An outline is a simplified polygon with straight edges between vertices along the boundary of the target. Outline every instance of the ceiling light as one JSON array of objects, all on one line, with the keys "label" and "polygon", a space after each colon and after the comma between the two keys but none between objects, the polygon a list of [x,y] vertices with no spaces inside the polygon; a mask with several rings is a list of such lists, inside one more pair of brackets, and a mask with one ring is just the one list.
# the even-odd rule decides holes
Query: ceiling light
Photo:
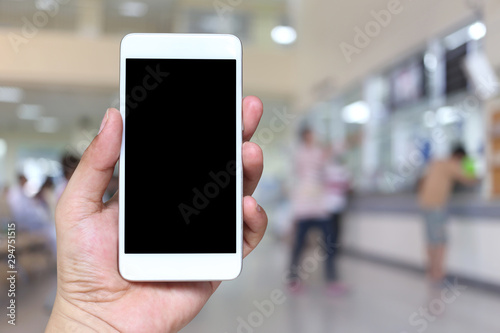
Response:
[{"label": "ceiling light", "polygon": [[274,42],[279,43],[277,44],[288,45],[294,43],[297,37],[297,35],[296,31],[293,27],[287,26],[277,26],[271,31],[271,36]]},{"label": "ceiling light", "polygon": [[146,3],[135,1],[128,1],[119,5],[119,11],[120,15],[128,17],[143,17],[147,14],[149,7]]},{"label": "ceiling light", "polygon": [[40,118],[43,112],[43,108],[41,105],[29,104],[23,104],[18,107],[18,108],[16,113],[19,119],[28,120],[36,120]]},{"label": "ceiling light", "polygon": [[0,102],[13,103],[20,103],[24,97],[24,93],[22,89],[15,87],[0,87]]},{"label": "ceiling light", "polygon": [[363,124],[368,122],[370,117],[370,111],[367,103],[363,101],[359,101],[346,106],[342,109],[342,117],[346,123],[354,123]]},{"label": "ceiling light", "polygon": [[485,25],[481,22],[476,22],[469,27],[468,32],[469,35],[471,39],[476,40],[478,40],[482,38],[486,35],[487,29]]},{"label": "ceiling light", "polygon": [[57,7],[59,4],[55,1],[57,0],[36,0],[35,2],[35,6],[38,10],[43,11],[54,11]]}]

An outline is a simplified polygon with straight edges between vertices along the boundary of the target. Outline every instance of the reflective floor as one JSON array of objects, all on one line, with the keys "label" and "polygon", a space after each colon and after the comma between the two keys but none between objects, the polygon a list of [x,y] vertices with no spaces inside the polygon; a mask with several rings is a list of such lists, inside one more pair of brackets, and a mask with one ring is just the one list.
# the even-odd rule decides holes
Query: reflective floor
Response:
[{"label": "reflective floor", "polygon": [[[196,319],[181,332],[186,333],[251,333],[255,332],[330,333],[334,332],[373,333],[411,333],[415,332],[442,333],[500,333],[500,295],[464,285],[459,281],[454,281],[441,289],[429,288],[420,274],[348,257],[342,257],[339,261],[339,271],[344,281],[350,285],[350,294],[343,296],[333,297],[327,295],[322,278],[323,269],[321,259],[314,255],[314,246],[305,254],[302,274],[306,281],[303,293],[296,295],[289,294],[283,283],[287,273],[288,249],[286,245],[273,243],[268,238],[257,251],[247,258],[242,275],[237,280],[224,283]],[[0,323],[0,332],[43,332],[48,318],[48,312],[44,305],[55,281],[52,275],[25,285],[23,293],[18,298],[19,310],[16,328],[8,325],[4,319]]]},{"label": "reflective floor", "polygon": [[[2,318],[0,322],[0,332],[17,332],[21,333],[44,332],[47,323],[49,318],[51,308],[49,304],[52,299],[56,286],[56,275],[53,273],[30,280],[23,279],[19,279],[17,284],[16,299],[16,325],[14,326],[7,323],[7,319]],[[6,298],[0,298],[2,309],[4,308]]]},{"label": "reflective floor", "polygon": [[289,294],[282,282],[286,275],[286,263],[288,259],[288,247],[267,242],[246,260],[242,275],[237,280],[224,283],[197,318],[181,332],[186,333],[263,332],[324,333],[328,332],[377,333],[411,333],[415,332],[442,333],[487,333],[500,332],[500,294],[495,294],[463,285],[456,280],[440,289],[429,288],[420,274],[348,257],[341,258],[339,262],[339,273],[351,289],[350,294],[339,297],[328,296],[322,278],[321,262],[315,262],[313,249],[304,256],[304,275],[306,286],[304,292],[298,295]]}]

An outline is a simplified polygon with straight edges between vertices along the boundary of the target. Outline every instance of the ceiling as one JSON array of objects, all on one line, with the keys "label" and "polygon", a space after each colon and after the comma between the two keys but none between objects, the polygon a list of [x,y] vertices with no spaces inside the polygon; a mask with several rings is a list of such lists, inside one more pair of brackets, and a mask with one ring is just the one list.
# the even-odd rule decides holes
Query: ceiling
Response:
[{"label": "ceiling", "polygon": [[[236,17],[238,36],[248,34],[248,40],[257,40],[252,34],[259,33],[269,39],[269,33],[263,23],[271,24],[287,18],[287,14],[292,13],[292,19],[298,19],[299,41],[297,45],[305,70],[301,70],[300,90],[307,91],[309,85],[317,85],[317,78],[327,75],[337,78],[342,74],[349,78],[350,73],[365,74],[375,66],[375,60],[366,59],[373,56],[378,64],[387,58],[394,58],[393,48],[401,54],[401,49],[409,49],[410,42],[415,43],[414,38],[409,38],[417,29],[424,32],[419,34],[422,43],[435,33],[435,24],[422,24],[422,17],[429,23],[441,20],[452,8],[440,8],[430,0],[419,2],[401,2],[405,9],[400,15],[394,16],[390,26],[383,30],[367,51],[361,54],[355,66],[347,66],[338,46],[341,42],[352,43],[355,36],[354,28],[363,26],[374,19],[371,11],[379,11],[387,8],[389,1],[381,0],[332,1],[328,0],[247,0],[243,1],[221,0],[222,3],[229,4],[228,13]],[[213,15],[219,15],[212,0],[144,0],[136,1],[114,0],[57,0],[66,4],[59,6],[58,13],[48,21],[44,29],[77,32],[82,13],[92,4],[98,4],[102,17],[100,30],[102,34],[124,34],[132,31],[153,32],[168,32],[175,31],[198,32],[207,28],[209,33]],[[58,117],[62,128],[87,116],[98,125],[104,111],[117,99],[117,91],[68,90],[59,88],[37,87],[26,89],[22,103],[41,105],[44,109],[43,116]],[[0,0],[0,27],[21,28],[25,22],[23,18],[30,18],[54,0]],[[20,104],[0,103],[0,130],[11,129],[33,130],[33,121],[19,119],[16,111]],[[142,3],[142,16],[123,16],[123,3]],[[458,1],[456,7],[464,7],[464,1]],[[324,63],[331,63],[331,68],[325,69]],[[436,7],[436,13],[428,10]],[[257,44],[263,48],[269,46]],[[140,5],[136,11],[141,12]]]},{"label": "ceiling", "polygon": [[[44,11],[49,18],[43,25],[43,30],[70,32],[77,32],[81,29],[79,21],[85,20],[85,15],[102,18],[96,23],[102,35],[123,35],[130,32],[173,32],[180,29],[187,32],[232,32],[230,31],[219,31],[211,23],[218,12],[214,2],[198,0],[142,0],[138,1],[106,0],[0,0],[0,27],[10,28],[16,31],[26,25],[26,21],[34,22],[36,16]],[[58,132],[71,130],[84,121],[94,127],[98,126],[106,109],[111,106],[118,107],[118,91],[97,91],[92,89],[38,86],[31,86],[22,88],[23,99],[15,103],[0,102],[0,131],[28,132],[36,130],[41,122],[48,119],[58,122],[53,130]],[[227,13],[235,17],[231,28],[240,36],[246,36],[251,39],[251,31],[255,31],[251,24],[259,21],[257,15],[271,15],[278,17],[284,16],[286,0],[254,0],[234,3]],[[35,106],[39,114],[34,119],[20,119],[22,105]],[[4,86],[0,80],[0,89]],[[123,8],[127,3],[130,8]]]},{"label": "ceiling", "polygon": [[[66,0],[62,1],[50,0],[0,0],[0,26],[5,26],[20,27],[24,24],[23,17],[30,19],[38,12],[45,11],[49,14],[50,19],[44,24],[44,29],[71,30],[76,30],[81,12],[90,7],[95,11],[99,11],[103,19],[103,33],[127,32],[127,29],[134,30],[165,30],[168,28],[170,15],[169,14],[172,10],[172,5],[177,1],[171,0],[151,0],[131,1],[109,0]],[[134,12],[141,15],[134,16]],[[129,7],[125,7],[128,3]]]},{"label": "ceiling", "polygon": [[[86,90],[77,90],[45,89],[23,89],[23,97],[21,103],[14,103],[0,102],[0,131],[14,131],[18,132],[44,130],[39,128],[40,123],[47,119],[57,119],[54,130],[56,132],[70,131],[77,127],[87,126],[92,127],[97,127],[107,108],[112,107],[119,107],[118,96],[118,92],[102,92]],[[27,106],[29,107],[35,106],[37,113],[29,119],[24,119],[22,110]]]},{"label": "ceiling", "polygon": [[27,17],[30,22],[37,12],[45,11],[49,14],[49,18],[43,25],[43,29],[50,29],[76,31],[83,14],[90,12],[96,17],[103,18],[95,21],[100,25],[99,30],[103,33],[114,33],[125,34],[131,32],[172,32],[180,17],[186,12],[196,14],[203,13],[213,15],[236,15],[248,12],[264,12],[275,13],[280,16],[286,13],[286,4],[288,0],[263,0],[243,1],[239,3],[232,1],[220,1],[220,4],[214,1],[192,0],[137,0],[131,1],[115,0],[0,0],[0,27],[22,27]]}]

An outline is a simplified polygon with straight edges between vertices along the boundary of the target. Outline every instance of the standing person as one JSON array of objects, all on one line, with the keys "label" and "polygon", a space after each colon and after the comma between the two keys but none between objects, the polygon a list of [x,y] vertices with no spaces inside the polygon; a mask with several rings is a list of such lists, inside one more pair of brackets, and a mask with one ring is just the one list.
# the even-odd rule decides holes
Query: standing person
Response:
[{"label": "standing person", "polygon": [[13,220],[17,222],[20,230],[36,233],[44,234],[48,227],[53,225],[50,209],[43,195],[43,186],[33,195],[28,195],[26,189],[28,181],[24,175],[20,174],[18,176],[18,183],[12,186],[7,194],[7,201],[9,205]]},{"label": "standing person", "polygon": [[[340,237],[342,218],[346,208],[348,199],[348,193],[350,189],[350,185],[351,175],[345,166],[338,157],[332,157],[327,163],[325,169],[325,198],[324,198],[327,211],[329,215],[332,226],[332,242],[338,246]],[[344,284],[338,281],[338,277],[337,274],[334,277],[334,281],[330,284],[328,292],[334,295],[345,294],[349,289]],[[338,273],[335,267],[338,250],[333,253],[334,258],[332,262],[334,273]]]},{"label": "standing person", "polygon": [[335,279],[335,274],[333,264],[333,254],[334,250],[333,241],[333,229],[324,204],[324,168],[327,156],[326,151],[317,144],[314,134],[310,128],[303,128],[300,134],[301,143],[297,151],[295,158],[295,184],[292,196],[292,209],[296,223],[295,240],[292,251],[292,255],[290,267],[290,279],[288,285],[291,292],[297,292],[301,291],[303,287],[301,279],[301,269],[299,265],[300,258],[306,243],[306,236],[312,228],[318,228],[322,230],[324,235],[324,242],[323,246],[326,250],[325,267],[326,278],[328,282],[333,283]]},{"label": "standing person", "polygon": [[53,180],[48,176],[45,181],[41,187],[39,191],[34,198],[38,203],[38,204],[46,213],[48,222],[44,229],[44,234],[46,235],[53,258],[55,259],[56,251],[56,234],[54,217],[53,213],[55,210],[52,206],[53,191],[54,185]]},{"label": "standing person", "polygon": [[445,276],[444,264],[448,237],[446,230],[446,226],[448,219],[447,204],[455,182],[459,182],[465,185],[473,185],[477,183],[477,179],[466,174],[463,167],[463,162],[467,156],[465,150],[462,146],[458,146],[453,149],[451,157],[443,160],[437,160],[431,162],[419,188],[418,195],[419,205],[423,212],[427,240],[428,270],[428,278],[435,284],[440,284],[443,280]]},{"label": "standing person", "polygon": [[17,223],[16,228],[19,232],[34,235],[43,242],[46,248],[50,253],[47,253],[49,259],[55,259],[56,241],[55,227],[53,217],[47,197],[53,185],[51,178],[46,180],[34,194],[26,189],[30,183],[24,175],[18,174],[18,184],[12,186],[7,194],[7,199],[13,220]]}]

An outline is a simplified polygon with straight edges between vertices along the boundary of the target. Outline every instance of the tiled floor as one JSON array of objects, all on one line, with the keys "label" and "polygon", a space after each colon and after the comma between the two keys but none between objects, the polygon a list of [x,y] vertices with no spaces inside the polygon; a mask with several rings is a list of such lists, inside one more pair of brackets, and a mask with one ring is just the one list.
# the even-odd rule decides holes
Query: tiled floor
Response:
[{"label": "tiled floor", "polygon": [[[326,295],[323,283],[321,262],[314,263],[314,250],[304,257],[307,264],[305,271],[311,273],[306,282],[307,288],[303,294],[294,296],[287,293],[282,281],[286,274],[286,265],[288,254],[286,246],[267,243],[262,246],[246,261],[243,273],[237,280],[224,283],[200,314],[182,333],[223,333],[227,332],[248,333],[282,332],[303,333],[343,332],[350,333],[411,333],[415,332],[440,333],[500,333],[500,295],[486,292],[462,285],[458,280],[458,286],[449,287],[443,292],[430,289],[420,274],[401,270],[352,258],[342,258],[339,263],[339,271],[344,280],[352,287],[349,296],[333,297]],[[270,302],[274,289],[277,296],[283,291],[283,298],[277,298],[280,302],[284,299],[284,303],[271,306]]]},{"label": "tiled floor", "polygon": [[[459,287],[449,288],[443,292],[431,292],[419,274],[345,257],[340,260],[339,272],[352,289],[348,296],[332,297],[326,295],[323,283],[321,262],[312,249],[305,257],[304,271],[307,289],[301,295],[293,296],[286,292],[282,281],[286,276],[286,263],[288,259],[288,247],[271,242],[268,238],[259,249],[246,260],[242,275],[237,280],[224,283],[199,315],[182,333],[263,333],[268,332],[317,333],[380,333],[500,333],[500,295],[489,293],[469,287],[465,290],[458,280]],[[14,327],[7,324],[5,319],[0,321],[0,332],[43,332],[48,316],[43,304],[54,283],[54,277],[41,279],[31,286],[25,285],[25,291],[19,297],[18,325]],[[439,315],[430,314],[428,308],[434,309]]]}]

